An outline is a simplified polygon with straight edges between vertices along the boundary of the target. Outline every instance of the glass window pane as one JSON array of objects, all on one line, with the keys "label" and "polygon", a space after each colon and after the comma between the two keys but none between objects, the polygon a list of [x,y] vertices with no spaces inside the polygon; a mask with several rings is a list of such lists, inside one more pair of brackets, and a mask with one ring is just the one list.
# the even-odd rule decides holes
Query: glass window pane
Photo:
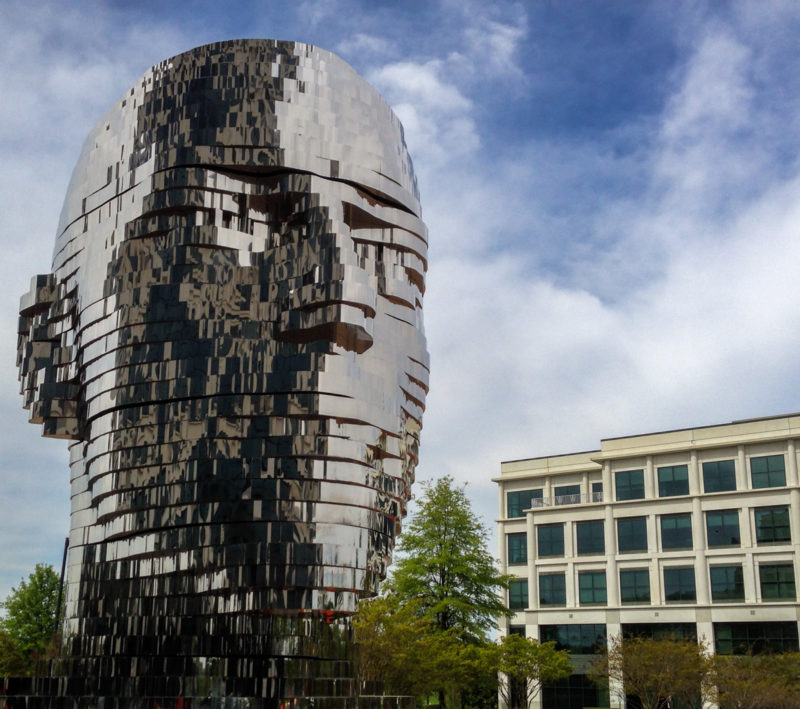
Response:
[{"label": "glass window pane", "polygon": [[579,572],[578,578],[579,582],[579,602],[581,605],[586,604],[597,604],[606,603],[606,575],[604,571],[588,571],[586,572]]},{"label": "glass window pane", "polygon": [[794,651],[798,651],[798,630],[796,621],[746,622],[713,623],[715,649],[718,654],[732,654],[737,655],[767,653],[778,653]]},{"label": "glass window pane", "polygon": [[650,594],[649,571],[646,569],[636,569],[634,570],[624,570],[620,571],[620,594],[622,603],[650,603]]},{"label": "glass window pane", "polygon": [[580,485],[578,484],[571,485],[559,486],[554,487],[555,504],[558,505],[579,504],[581,502],[580,497]]},{"label": "glass window pane", "polygon": [[743,601],[744,597],[743,574],[741,565],[733,566],[712,566],[710,569],[710,576],[712,601],[716,602],[725,601]]},{"label": "glass window pane", "polygon": [[757,544],[785,542],[791,541],[790,527],[789,522],[789,509],[785,506],[775,507],[759,508],[754,511]]},{"label": "glass window pane", "polygon": [[755,489],[782,486],[786,485],[785,478],[784,455],[773,455],[769,456],[754,457],[750,459],[750,463],[752,486]]},{"label": "glass window pane", "polygon": [[543,499],[543,489],[533,489],[531,490],[515,491],[507,493],[507,517],[511,518],[524,517],[524,510],[536,506],[534,501]]},{"label": "glass window pane", "polygon": [[565,605],[566,601],[565,582],[565,574],[560,573],[556,574],[539,574],[539,601],[541,606],[552,605]]},{"label": "glass window pane", "polygon": [[669,567],[664,569],[664,578],[665,598],[667,602],[678,602],[695,601],[696,597],[694,567]]},{"label": "glass window pane", "polygon": [[510,581],[509,586],[509,608],[513,610],[519,610],[527,608],[528,604],[528,583],[527,579],[515,579]]},{"label": "glass window pane", "polygon": [[619,552],[647,551],[647,542],[646,517],[635,517],[633,518],[623,518],[617,520],[617,543]]},{"label": "glass window pane", "polygon": [[761,594],[763,600],[796,600],[794,568],[792,563],[781,563],[777,564],[759,564],[759,571]]},{"label": "glass window pane", "polygon": [[513,533],[507,535],[507,558],[509,564],[527,563],[527,552],[526,533]]},{"label": "glass window pane", "polygon": [[723,511],[706,512],[707,541],[709,547],[730,546],[737,546],[740,544],[739,515],[738,510],[721,510]]},{"label": "glass window pane", "polygon": [[538,556],[564,556],[564,527],[563,523],[555,524],[541,525],[537,526],[537,550]]},{"label": "glass window pane", "polygon": [[606,626],[602,624],[568,624],[563,625],[539,625],[539,632],[540,642],[555,642],[557,650],[567,650],[574,654],[594,654],[606,644]]},{"label": "glass window pane", "polygon": [[703,463],[703,469],[704,489],[705,493],[725,491],[731,491],[736,489],[735,464],[734,460],[726,460],[724,461],[716,461]]},{"label": "glass window pane", "polygon": [[638,470],[620,471],[615,474],[616,498],[618,500],[644,499],[644,486],[643,469]]},{"label": "glass window pane", "polygon": [[659,497],[682,495],[689,494],[688,470],[688,465],[678,465],[676,466],[666,466],[658,468],[658,475]]},{"label": "glass window pane", "polygon": [[604,524],[601,519],[596,521],[591,521],[577,522],[576,526],[577,546],[577,554],[602,554],[605,552],[604,535]]},{"label": "glass window pane", "polygon": [[665,515],[660,518],[661,524],[662,549],[667,549],[690,548],[693,546],[692,534],[691,515],[687,514],[679,515]]}]

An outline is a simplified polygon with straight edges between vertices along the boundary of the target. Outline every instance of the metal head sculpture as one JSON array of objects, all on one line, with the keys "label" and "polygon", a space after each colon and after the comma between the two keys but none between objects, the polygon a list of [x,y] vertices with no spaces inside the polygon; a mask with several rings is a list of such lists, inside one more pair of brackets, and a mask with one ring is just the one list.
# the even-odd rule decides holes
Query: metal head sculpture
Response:
[{"label": "metal head sculpture", "polygon": [[58,229],[52,274],[36,277],[21,306],[19,362],[25,406],[46,435],[70,439],[72,510],[63,657],[56,675],[66,677],[62,695],[130,698],[119,706],[148,706],[174,698],[236,697],[252,708],[294,697],[343,707],[358,694],[347,621],[359,598],[374,595],[385,572],[413,479],[429,369],[420,313],[426,266],[426,233],[400,123],[378,94],[336,56],[306,44],[242,39],[200,47],[155,65],[89,134],[70,184]]}]

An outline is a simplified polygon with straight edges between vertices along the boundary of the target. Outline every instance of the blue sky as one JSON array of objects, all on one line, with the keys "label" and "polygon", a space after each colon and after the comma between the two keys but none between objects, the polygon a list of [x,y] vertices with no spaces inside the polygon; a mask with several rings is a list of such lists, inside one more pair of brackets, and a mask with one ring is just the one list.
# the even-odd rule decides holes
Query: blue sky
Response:
[{"label": "blue sky", "polygon": [[798,411],[800,300],[797,296],[800,259],[800,61],[797,54],[800,6],[793,2],[498,1],[446,0],[401,3],[331,0],[294,2],[15,2],[0,0],[0,56],[4,78],[0,115],[0,239],[4,245],[0,277],[0,410],[5,424],[0,433],[0,599],[40,560],[57,564],[68,527],[68,469],[65,443],[42,439],[21,410],[14,362],[17,302],[33,274],[47,272],[61,200],[84,137],[101,116],[151,64],[200,44],[235,37],[270,37],[308,42],[337,52],[381,91],[402,119],[417,171],[431,247],[425,310],[432,369],[419,478],[449,474],[466,483],[476,509],[489,526],[498,512],[494,477],[502,460],[594,449],[601,438]]}]

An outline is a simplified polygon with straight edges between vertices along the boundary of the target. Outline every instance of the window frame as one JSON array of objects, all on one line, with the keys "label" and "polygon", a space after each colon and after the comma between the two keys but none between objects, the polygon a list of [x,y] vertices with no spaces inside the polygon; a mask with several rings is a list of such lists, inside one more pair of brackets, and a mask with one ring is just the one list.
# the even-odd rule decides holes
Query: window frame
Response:
[{"label": "window frame", "polygon": [[[694,534],[693,536],[692,513],[675,513],[673,514],[665,514],[659,516],[659,523],[661,535],[661,547],[663,551],[690,549],[694,546],[693,542]],[[689,536],[688,543],[675,544],[672,540],[669,544],[665,543],[665,539],[677,538],[680,531],[677,526],[673,529],[665,529],[664,521],[679,520],[688,520],[688,524]],[[665,531],[670,533],[665,535]]]},{"label": "window frame", "polygon": [[[787,544],[791,543],[791,524],[790,507],[787,505],[779,505],[754,508],[753,513],[754,524],[756,540],[756,545],[779,544]],[[759,523],[760,516],[769,514],[773,515],[779,511],[786,514],[786,523],[778,525],[773,524],[768,527],[771,531],[771,539],[761,539],[761,527]],[[785,528],[787,532],[785,538],[775,538],[775,529],[781,529]]]},{"label": "window frame", "polygon": [[[738,509],[726,509],[724,510],[710,510],[705,512],[706,532],[706,540],[708,548],[731,547],[741,547],[741,530]],[[724,514],[735,518],[735,523],[736,535],[731,534],[733,526],[727,523],[723,518],[720,525],[713,525],[725,539],[734,536],[736,541],[732,542],[718,542],[712,541],[712,529],[711,520],[712,516],[724,516]]]},{"label": "window frame", "polygon": [[[756,456],[751,456],[749,461],[752,489],[762,489],[780,487],[786,486],[786,475],[785,454],[774,454],[776,455]],[[765,470],[754,470],[754,463],[758,463],[760,468],[763,461]],[[772,469],[771,464],[776,462],[780,459],[780,468],[776,467]],[[758,476],[758,485],[756,476]]]},{"label": "window frame", "polygon": [[[617,549],[618,553],[629,553],[646,552],[648,547],[647,530],[647,516],[636,516],[634,517],[625,517],[617,518],[616,533],[617,531]],[[621,541],[623,537],[620,532],[620,527],[621,523],[631,524],[634,522],[641,522],[644,534],[640,536],[644,541],[642,547],[629,547],[623,548]],[[631,536],[634,539],[638,538],[635,533]]]},{"label": "window frame", "polygon": [[[711,565],[709,569],[709,580],[712,603],[730,603],[745,602],[744,578],[742,564],[733,564],[731,565]],[[723,583],[728,585],[723,587]]]},{"label": "window frame", "polygon": [[[554,607],[566,606],[566,576],[564,572],[541,572],[538,576],[539,606]],[[549,587],[548,592],[558,596],[562,600],[554,601],[543,600],[543,582],[546,578]],[[551,584],[557,580],[561,581],[560,584]]]},{"label": "window frame", "polygon": [[[664,592],[664,600],[666,604],[696,603],[697,599],[697,594],[695,572],[694,566],[669,566],[663,568]],[[679,574],[685,576],[688,571],[691,576],[691,597],[684,597],[672,599],[668,598],[670,594],[668,576],[674,577],[674,575]],[[689,591],[689,584],[685,583],[685,578],[680,578],[677,584],[671,584],[674,588],[673,593],[676,591],[683,596]]]},{"label": "window frame", "polygon": [[[564,522],[550,523],[540,525],[536,525],[536,548],[538,557],[564,557],[565,552],[564,533]],[[542,540],[541,534],[544,529],[553,530],[557,528],[560,529],[560,551],[542,551],[543,541],[547,541],[551,545],[553,545],[553,540]]]},{"label": "window frame", "polygon": [[[689,476],[687,463],[668,466],[661,466],[657,468],[658,495],[660,498],[687,495],[689,494]],[[684,475],[680,478],[676,478],[676,474],[679,470]],[[685,482],[685,490],[683,484]],[[666,478],[671,477],[671,479]]]},{"label": "window frame", "polygon": [[529,605],[529,598],[528,579],[517,578],[509,580],[508,597],[508,608],[515,611],[525,610]]},{"label": "window frame", "polygon": [[[649,568],[636,568],[634,569],[620,569],[619,573],[620,579],[620,603],[627,605],[649,605],[651,602],[651,588],[650,583]],[[627,587],[633,589],[634,595],[639,590],[646,588],[646,597],[625,598],[625,591],[626,585],[623,580],[623,575],[630,577],[635,574],[639,576],[633,578],[633,582],[628,584]],[[644,575],[644,581],[647,583],[642,582],[642,575]]]},{"label": "window frame", "polygon": [[[575,523],[576,550],[578,555],[605,555],[605,543],[604,520],[582,520]],[[582,550],[582,546],[588,546],[590,548]],[[597,532],[597,525],[599,525],[599,535]]]},{"label": "window frame", "polygon": [[[506,538],[507,564],[527,564],[528,560],[527,551],[527,532],[514,532],[506,534]],[[512,559],[512,546],[514,553]],[[521,554],[521,558],[517,558]],[[522,541],[521,545],[518,543]]]},{"label": "window frame", "polygon": [[[644,469],[632,469],[628,470],[616,471],[614,475],[615,487],[615,497],[616,501],[636,500],[645,498]],[[633,476],[639,477],[638,481],[633,482]],[[623,496],[620,495],[621,491],[626,491]],[[625,480],[622,485],[620,480]]]},{"label": "window frame", "polygon": [[[506,518],[512,519],[525,518],[524,510],[534,506],[530,503],[534,499],[543,499],[543,488],[537,488],[531,489],[508,491],[506,494]],[[523,506],[522,500],[525,499],[524,495],[528,495],[528,507]],[[511,502],[513,495],[514,503]]]},{"label": "window frame", "polygon": [[[578,598],[580,606],[594,605],[594,606],[607,604],[607,579],[605,570],[587,570],[578,572]],[[585,599],[585,592],[592,597]],[[591,582],[585,585],[584,581]],[[602,583],[598,582],[602,579]]]},{"label": "window frame", "polygon": [[[794,565],[792,561],[781,562],[759,563],[759,587],[762,601],[788,601],[797,602]],[[773,571],[789,569],[789,580],[777,578],[774,581],[764,578],[764,572],[768,570]],[[769,584],[775,586],[778,594],[781,594],[781,587],[787,584],[791,584],[791,594],[778,595],[765,594],[765,588]]]},{"label": "window frame", "polygon": [[[709,493],[733,491],[737,491],[736,470],[736,462],[733,458],[715,461],[707,461],[702,463],[703,485],[703,489],[705,493]],[[731,470],[727,470],[721,471],[719,467],[730,463]],[[733,483],[731,487],[723,486],[726,480]],[[709,481],[714,481],[713,485],[709,487]]]}]

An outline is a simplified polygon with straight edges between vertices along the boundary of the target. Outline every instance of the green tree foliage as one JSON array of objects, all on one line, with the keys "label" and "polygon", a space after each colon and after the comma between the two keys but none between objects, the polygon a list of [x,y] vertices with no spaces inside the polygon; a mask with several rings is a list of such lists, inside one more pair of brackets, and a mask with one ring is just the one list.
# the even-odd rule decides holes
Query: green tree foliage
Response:
[{"label": "green tree foliage", "polygon": [[624,686],[626,694],[638,696],[643,709],[658,709],[664,700],[670,700],[673,706],[693,706],[709,694],[710,665],[704,645],[682,640],[643,638],[613,638],[594,663],[590,675],[594,681],[607,686],[610,680]]},{"label": "green tree foliage", "polygon": [[402,556],[397,562],[389,587],[402,603],[412,603],[442,631],[454,630],[465,639],[484,641],[490,629],[496,628],[497,617],[511,614],[497,592],[507,587],[507,578],[498,573],[494,559],[487,550],[488,532],[474,514],[463,487],[457,487],[451,477],[445,477],[425,486],[418,511],[400,537],[398,549]]},{"label": "green tree foliage", "polygon": [[505,680],[500,682],[499,691],[507,707],[523,706],[527,708],[539,692],[542,684],[554,682],[570,675],[573,669],[568,651],[557,650],[554,642],[539,643],[535,640],[526,638],[514,633],[503,637],[497,648],[497,669],[505,675]]},{"label": "green tree foliage", "polygon": [[440,631],[431,620],[420,612],[419,603],[399,603],[395,594],[361,602],[353,621],[356,640],[359,645],[361,680],[382,683],[374,691],[425,698],[438,691],[452,702],[465,690],[469,694],[489,697],[493,707],[496,703],[495,658],[488,643],[465,643],[455,631]]},{"label": "green tree foliage", "polygon": [[778,709],[800,707],[800,653],[787,653],[778,655],[715,656],[711,661],[712,668],[710,681],[714,686],[714,698],[719,704],[727,709]]},{"label": "green tree foliage", "polygon": [[56,619],[58,598],[59,578],[51,566],[38,564],[26,581],[22,580],[19,584],[0,605],[4,615],[0,620],[0,676],[27,676],[33,674],[36,662],[45,657],[52,639],[53,627]]},{"label": "green tree foliage", "polygon": [[438,693],[440,706],[497,707],[497,657],[494,645],[486,640],[487,632],[496,625],[496,617],[510,613],[498,594],[508,583],[497,571],[494,560],[487,550],[487,531],[477,519],[462,487],[457,487],[449,476],[425,486],[418,510],[401,536],[398,549],[401,555],[382,597],[362,604],[354,619],[356,638],[360,645],[362,678],[383,680],[387,692],[415,696],[423,702],[434,692]]}]

